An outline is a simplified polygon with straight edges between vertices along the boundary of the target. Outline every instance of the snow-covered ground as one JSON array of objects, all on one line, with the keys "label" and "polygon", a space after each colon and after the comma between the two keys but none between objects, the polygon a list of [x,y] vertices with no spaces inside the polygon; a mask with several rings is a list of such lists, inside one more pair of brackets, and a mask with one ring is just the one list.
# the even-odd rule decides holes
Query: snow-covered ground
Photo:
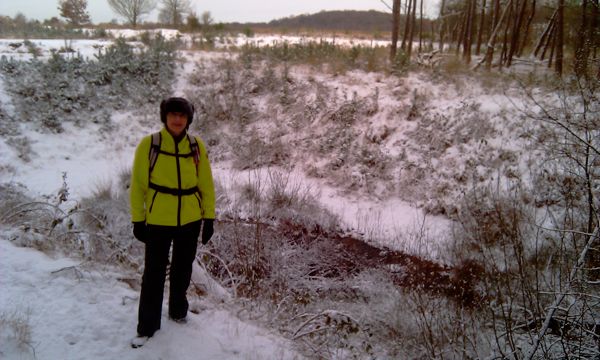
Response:
[{"label": "snow-covered ground", "polygon": [[[88,196],[100,187],[113,181],[119,173],[130,166],[135,147],[143,135],[160,130],[160,122],[141,124],[128,118],[135,115],[135,108],[130,111],[113,115],[116,136],[107,136],[92,124],[83,130],[66,123],[64,132],[59,134],[41,133],[29,125],[22,125],[35,155],[30,162],[18,165],[18,170],[0,174],[0,181],[11,181],[23,184],[35,195],[54,194],[62,185],[62,174],[66,173],[70,193],[76,199]],[[295,176],[309,187],[316,191],[323,206],[339,216],[344,227],[368,235],[372,239],[394,239],[398,233],[421,226],[424,220],[429,229],[437,233],[445,232],[449,224],[444,218],[427,216],[413,205],[395,198],[377,199],[340,193],[337,189],[324,182],[309,178],[301,172],[296,172]],[[209,52],[189,53],[178,78],[177,95],[185,94],[186,79],[198,61],[212,57]],[[109,46],[110,40],[73,40],[69,45],[84,57],[92,57],[101,47]],[[341,83],[337,86],[342,93],[366,95],[369,90],[364,87],[365,83],[378,83],[373,74],[359,74],[362,80],[354,85]],[[31,58],[24,45],[14,49],[9,45],[21,43],[16,40],[0,40],[0,56],[7,56],[22,60]],[[248,175],[234,173],[226,164],[214,165],[215,179],[223,183],[230,183],[232,178],[239,178],[247,182]],[[40,50],[43,58],[66,45],[64,40],[31,40]],[[3,153],[0,164],[12,168],[12,164],[19,163],[17,150],[0,140],[0,149]],[[0,106],[9,110],[13,107],[0,78]],[[261,44],[276,43],[278,36],[266,36],[253,39]],[[424,86],[418,79],[407,79],[411,87]],[[414,249],[414,244],[384,244],[397,247]],[[136,32],[127,31],[118,35],[133,36]],[[384,126],[387,120],[379,118],[382,123],[373,126]],[[387,107],[386,99],[382,99],[381,107]],[[338,81],[334,79],[321,79],[327,82]],[[171,31],[164,36],[174,36]]]},{"label": "snow-covered ground", "polygon": [[[31,329],[31,341],[19,350],[17,340],[3,326],[0,341],[0,358],[33,358],[44,359],[285,359],[301,358],[287,341],[237,317],[229,311],[227,305],[208,299],[195,306],[199,314],[191,314],[189,323],[182,326],[163,319],[163,328],[148,345],[138,350],[129,349],[129,340],[135,333],[138,292],[119,279],[140,274],[121,274],[117,268],[95,269],[66,258],[53,258],[30,249],[18,248],[11,244],[9,230],[0,233],[0,320],[15,317],[25,318]],[[140,122],[133,109],[113,115],[114,133],[109,136],[92,125],[82,128],[67,124],[61,134],[42,133],[29,124],[14,123],[28,139],[34,155],[30,161],[23,162],[15,148],[0,138],[0,183],[11,182],[23,184],[33,196],[53,195],[61,188],[65,172],[71,200],[77,200],[90,195],[104,184],[116,181],[119,174],[130,166],[135,148],[141,137],[160,128],[160,122]],[[397,197],[377,198],[364,195],[345,193],[323,180],[308,177],[296,168],[294,178],[316,191],[321,204],[340,217],[343,226],[389,246],[430,254],[439,250],[440,243],[389,243],[398,240],[397,234],[427,229],[429,237],[442,241],[451,222],[442,216],[427,216],[422,209]],[[366,96],[373,90],[363,86],[368,83],[389,87],[398,98],[409,98],[411,94],[402,92],[407,88],[417,88],[423,96],[439,99],[435,106],[452,110],[454,103],[448,100],[448,90],[426,84],[417,77],[405,78],[402,84],[395,84],[390,80],[375,79],[373,74],[361,74],[355,85],[339,82],[340,91]],[[247,181],[248,174],[233,170],[229,163],[214,162],[213,167],[216,181],[222,184]],[[32,56],[24,45],[15,40],[0,40],[0,54],[28,61]],[[69,45],[84,56],[92,56],[110,40],[73,40]],[[274,44],[281,41],[302,42],[306,38],[278,37],[246,38],[240,35],[233,43]],[[31,40],[45,58],[67,44],[62,40]],[[178,82],[180,95],[184,93],[185,80],[200,57],[213,55],[201,52],[181,67]],[[482,111],[499,112],[506,104],[504,98],[482,95]],[[0,106],[9,114],[14,114],[14,106],[0,79]],[[370,126],[378,129],[393,125],[390,113],[383,112]],[[416,122],[403,124],[389,142],[402,142],[402,131],[414,130]],[[380,107],[407,107],[411,104],[397,104],[397,97],[380,99]],[[359,42],[335,38],[336,43],[348,41],[348,46]],[[332,78],[322,78],[327,82],[337,82]],[[477,93],[478,89],[469,89],[469,94]],[[441,157],[440,162],[453,160]],[[364,45],[376,45],[369,40]]]},{"label": "snow-covered ground", "polygon": [[126,284],[126,276],[118,269],[108,266],[102,269],[92,268],[67,258],[52,258],[35,250],[17,247],[9,241],[10,233],[0,232],[0,359],[157,359],[298,359],[302,357],[294,352],[286,340],[250,323],[242,321],[229,311],[226,306],[211,302],[192,303],[187,323],[182,325],[170,321],[164,314],[161,329],[142,349],[132,349],[128,341],[134,336],[137,319],[137,300],[140,292]]},{"label": "snow-covered ground", "polygon": [[[26,42],[20,39],[0,39],[0,56],[4,55],[27,61],[32,58],[34,49],[38,49],[37,58],[48,58],[53,52],[66,53],[70,49],[85,57],[91,57],[99,51],[112,43],[113,39],[30,39]],[[306,36],[278,35],[264,35],[249,37],[239,33],[237,36],[217,38],[215,44],[216,48],[223,49],[248,45],[260,47],[265,46],[272,46],[285,43],[290,44],[305,44],[309,42],[323,42],[345,47],[359,46],[368,47],[388,46],[390,42],[386,40],[362,39],[356,39],[345,37],[325,36],[317,38]],[[148,33],[159,33],[167,39],[178,39],[188,46],[192,44],[195,35],[183,34],[176,30],[166,29],[157,29]],[[118,30],[106,30],[112,38],[139,39],[143,31],[126,29]],[[142,46],[140,42],[132,42],[133,45]]]}]

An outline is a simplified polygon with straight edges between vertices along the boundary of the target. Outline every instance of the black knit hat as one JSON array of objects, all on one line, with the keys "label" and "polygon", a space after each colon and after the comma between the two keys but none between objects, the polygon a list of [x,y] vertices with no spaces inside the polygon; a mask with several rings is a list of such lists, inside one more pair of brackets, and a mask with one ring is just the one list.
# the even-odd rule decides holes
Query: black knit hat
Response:
[{"label": "black knit hat", "polygon": [[160,113],[161,121],[166,124],[166,119],[167,113],[182,113],[187,115],[188,121],[187,125],[189,126],[192,123],[194,114],[194,106],[190,102],[183,98],[179,97],[172,97],[162,101],[160,105]]}]

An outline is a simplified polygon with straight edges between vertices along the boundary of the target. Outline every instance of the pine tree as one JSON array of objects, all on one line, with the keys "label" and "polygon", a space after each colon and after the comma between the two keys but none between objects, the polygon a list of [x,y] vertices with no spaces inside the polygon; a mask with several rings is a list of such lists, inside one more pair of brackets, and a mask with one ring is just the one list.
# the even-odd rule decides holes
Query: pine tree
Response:
[{"label": "pine tree", "polygon": [[90,22],[90,17],[87,11],[87,0],[60,0],[58,9],[60,10],[60,16],[66,19],[67,23],[72,26],[75,27],[82,25],[89,24]]}]

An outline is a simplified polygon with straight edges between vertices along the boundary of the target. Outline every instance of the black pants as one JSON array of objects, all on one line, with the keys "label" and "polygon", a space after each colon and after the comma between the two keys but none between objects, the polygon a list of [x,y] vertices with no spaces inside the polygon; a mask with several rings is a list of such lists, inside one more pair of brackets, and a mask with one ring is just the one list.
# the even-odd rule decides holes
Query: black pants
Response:
[{"label": "black pants", "polygon": [[179,227],[148,225],[148,238],[145,249],[145,266],[143,275],[139,307],[137,333],[142,336],[152,336],[156,330],[160,329],[163,297],[167,266],[169,262],[169,250],[173,242],[172,258],[169,276],[170,283],[169,296],[169,317],[175,319],[181,319],[187,315],[188,305],[186,294],[191,278],[193,261],[195,259],[201,220]]}]

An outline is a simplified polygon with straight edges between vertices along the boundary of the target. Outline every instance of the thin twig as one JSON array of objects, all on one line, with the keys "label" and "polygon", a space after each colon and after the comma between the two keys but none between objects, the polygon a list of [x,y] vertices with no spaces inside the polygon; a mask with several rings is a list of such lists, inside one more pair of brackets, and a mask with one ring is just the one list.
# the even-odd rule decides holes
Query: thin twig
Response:
[{"label": "thin twig", "polygon": [[[228,267],[226,263],[222,258],[215,254],[211,252],[204,250],[200,249],[202,250],[199,250],[199,255],[208,255],[213,257],[219,261],[223,266],[228,274],[231,281],[233,293],[234,298],[237,298],[237,286],[233,274]],[[201,265],[208,275],[208,272],[204,264],[200,261],[200,257],[198,256],[197,255],[196,259],[199,265]]]},{"label": "thin twig", "polygon": [[[537,351],[541,342],[549,328],[552,319],[559,306],[567,295],[566,291],[560,291],[558,296],[550,307],[548,311],[543,325],[536,337],[533,345],[526,357],[526,359],[531,360]],[[599,231],[598,228],[590,238],[581,252],[577,262],[572,268],[567,280],[566,289],[568,290],[572,288],[572,284],[579,269],[584,265],[587,253],[590,248],[599,235]]]}]

